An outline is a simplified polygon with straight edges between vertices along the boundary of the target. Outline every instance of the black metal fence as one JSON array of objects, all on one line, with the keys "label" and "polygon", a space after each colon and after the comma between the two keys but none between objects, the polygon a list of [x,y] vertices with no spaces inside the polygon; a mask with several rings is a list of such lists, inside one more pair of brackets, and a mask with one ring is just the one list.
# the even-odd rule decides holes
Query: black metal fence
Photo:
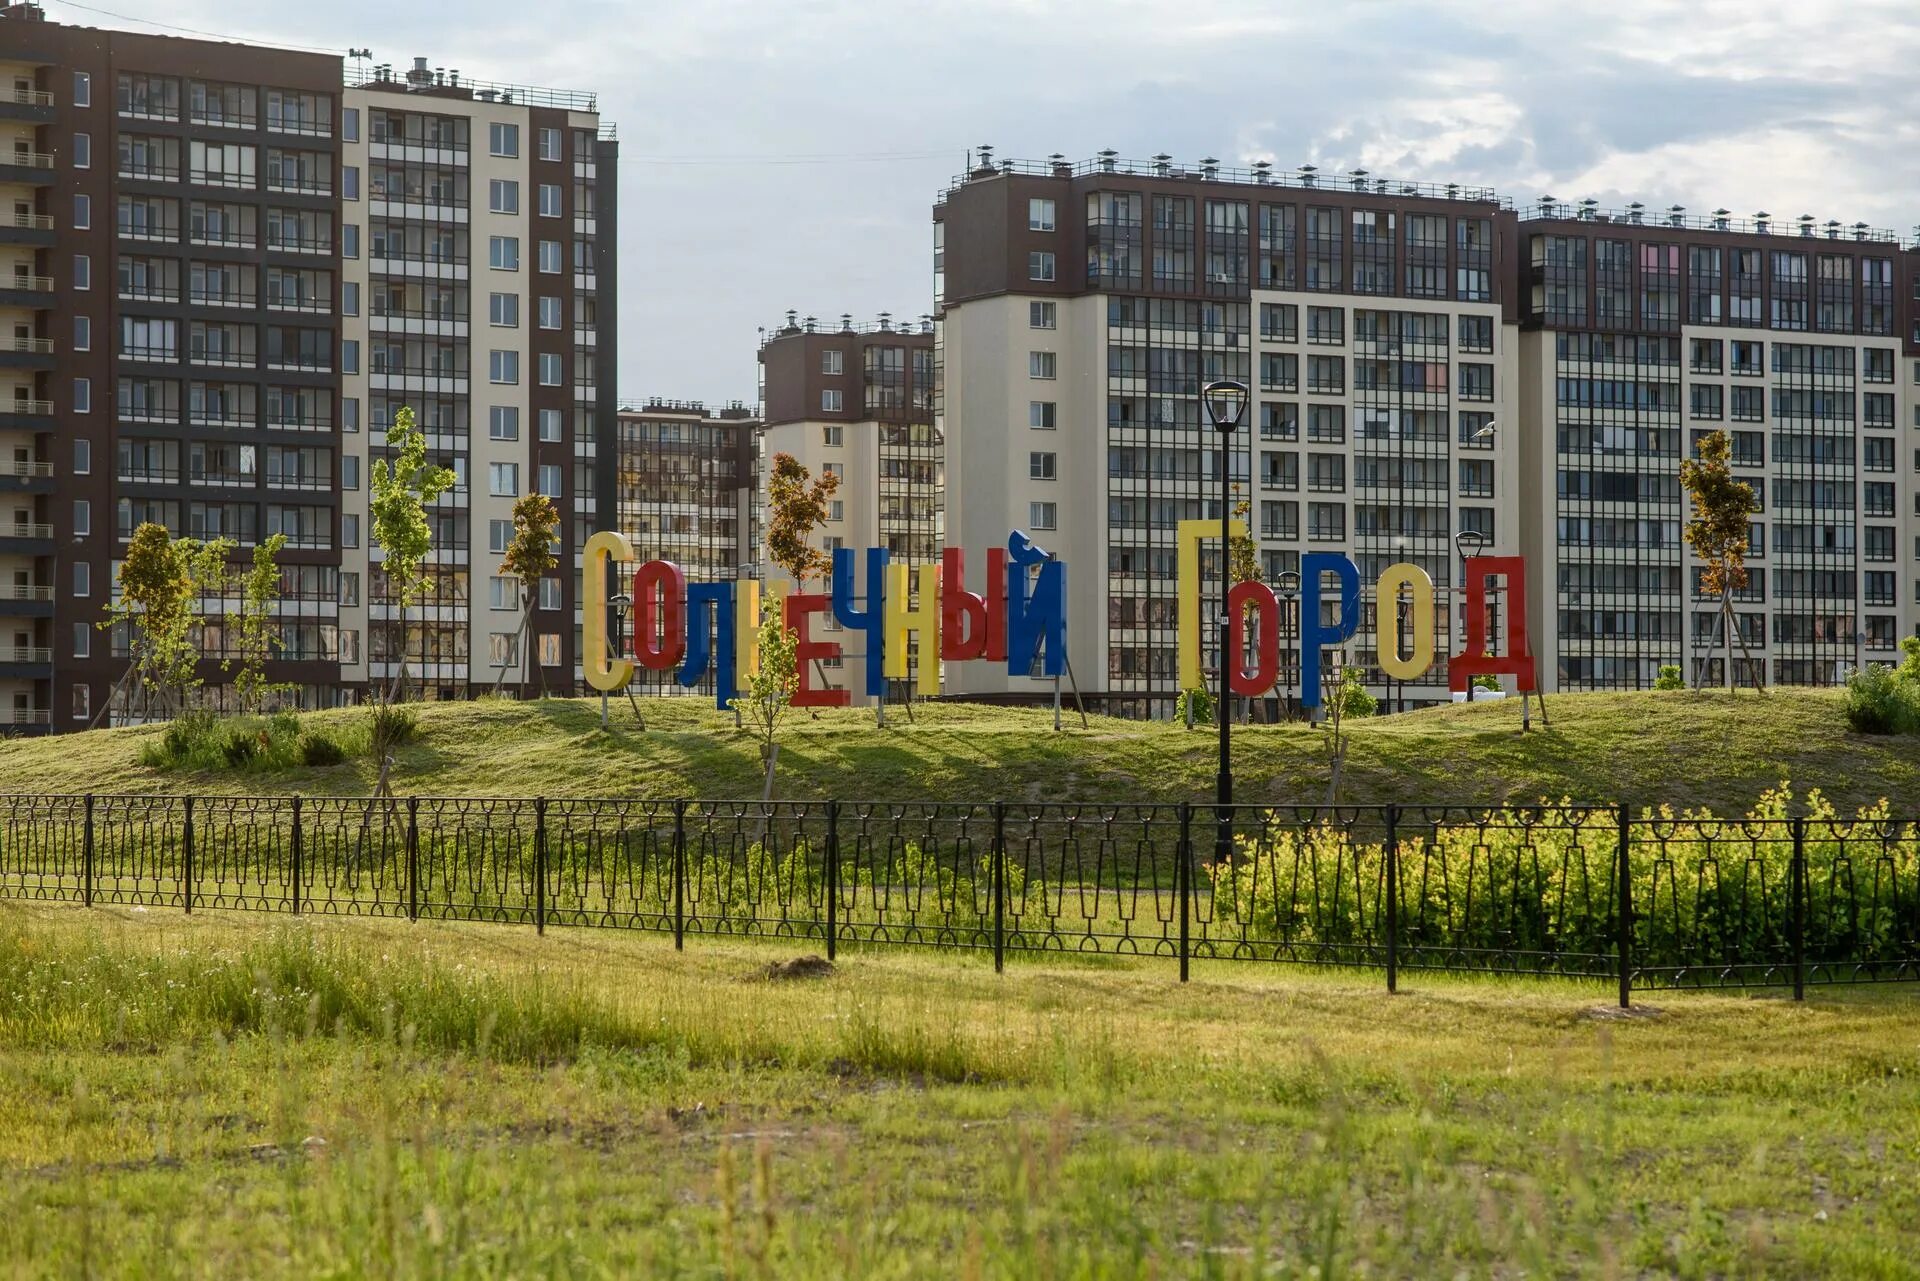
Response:
[{"label": "black metal fence", "polygon": [[1868,818],[1716,819],[1633,815],[1624,807],[1290,807],[1009,803],[648,801],[644,800],[124,796],[0,796],[0,898],[215,908],[641,929],[687,935],[763,936],[818,941],[831,957],[843,946],[908,945],[989,950],[998,969],[1009,954],[1066,953],[1165,957],[1184,981],[1194,963],[1224,960],[1380,969],[1390,990],[1404,970],[1559,975],[1617,983],[1623,1005],[1634,987],[1773,986],[1920,979],[1920,821]]}]

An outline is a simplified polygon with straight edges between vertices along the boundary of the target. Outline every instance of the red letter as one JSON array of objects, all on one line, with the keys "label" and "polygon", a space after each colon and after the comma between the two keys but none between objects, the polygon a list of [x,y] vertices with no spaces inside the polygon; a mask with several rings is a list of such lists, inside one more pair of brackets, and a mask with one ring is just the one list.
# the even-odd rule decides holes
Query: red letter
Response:
[{"label": "red letter", "polygon": [[784,620],[788,629],[795,633],[798,684],[791,701],[795,707],[847,706],[851,700],[847,689],[822,689],[811,686],[809,682],[813,660],[838,659],[842,652],[839,642],[812,640],[809,634],[809,616],[814,613],[831,613],[831,597],[826,594],[803,595],[795,593],[785,597]]},{"label": "red letter", "polygon": [[1006,551],[998,547],[988,551],[987,595],[983,596],[964,590],[964,550],[950,546],[943,551],[941,606],[942,613],[941,658],[948,661],[984,660],[1005,661],[1007,640]]},{"label": "red letter", "polygon": [[[1238,696],[1255,697],[1264,694],[1274,686],[1278,678],[1279,662],[1278,644],[1279,610],[1277,598],[1263,583],[1244,581],[1234,585],[1228,594],[1229,652],[1233,656],[1228,671],[1230,692]],[[1245,652],[1245,611],[1251,605],[1257,617],[1255,668],[1248,672],[1241,667],[1240,658]]]},{"label": "red letter", "polygon": [[657,560],[645,563],[635,572],[632,582],[632,603],[634,618],[633,653],[642,666],[652,670],[670,669],[681,662],[686,646],[686,581],[684,573],[675,563]]},{"label": "red letter", "polygon": [[[1519,556],[1482,556],[1465,561],[1466,640],[1464,652],[1451,658],[1448,665],[1449,685],[1452,692],[1465,692],[1472,677],[1482,675],[1513,675],[1517,690],[1528,693],[1536,689],[1535,670],[1527,633],[1524,558]],[[1504,604],[1507,620],[1505,654],[1496,656],[1488,652],[1487,581],[1496,575],[1505,579],[1506,589]]]}]

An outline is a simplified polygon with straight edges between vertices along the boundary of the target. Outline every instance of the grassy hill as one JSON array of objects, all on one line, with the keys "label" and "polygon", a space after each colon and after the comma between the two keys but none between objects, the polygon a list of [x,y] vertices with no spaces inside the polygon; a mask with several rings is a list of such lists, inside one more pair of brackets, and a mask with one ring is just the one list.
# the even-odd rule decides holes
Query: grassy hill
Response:
[{"label": "grassy hill", "polygon": [[[1886,797],[1899,809],[1920,808],[1920,739],[1863,737],[1847,730],[1832,691],[1777,690],[1766,695],[1681,692],[1553,696],[1551,728],[1521,734],[1518,701],[1440,708],[1354,724],[1338,799],[1345,802],[1497,803],[1556,798],[1710,807],[1721,813],[1742,813],[1761,790],[1787,777],[1799,791],[1818,786],[1848,809]],[[1202,800],[1211,796],[1216,740],[1208,730],[1103,718],[1055,734],[1047,712],[941,704],[917,708],[915,723],[895,708],[883,730],[862,710],[796,715],[783,741],[776,795],[788,799]],[[623,700],[615,703],[612,732],[600,731],[597,700],[498,701],[420,706],[421,740],[400,754],[395,787],[415,794],[738,798],[759,794],[757,745],[726,716],[692,699],[642,701],[644,732]],[[364,756],[324,769],[162,771],[140,765],[141,749],[162,730],[138,728],[0,743],[0,791],[363,794],[376,773]],[[1263,802],[1322,802],[1331,772],[1323,732],[1292,724],[1235,728],[1236,799]],[[303,723],[344,741],[364,739],[369,710],[311,713]]]}]

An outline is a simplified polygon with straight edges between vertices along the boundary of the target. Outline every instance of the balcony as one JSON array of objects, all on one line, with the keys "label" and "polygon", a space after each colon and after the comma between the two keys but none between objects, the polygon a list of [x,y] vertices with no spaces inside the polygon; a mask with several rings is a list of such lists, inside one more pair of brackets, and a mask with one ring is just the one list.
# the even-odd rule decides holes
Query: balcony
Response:
[{"label": "balcony", "polygon": [[44,430],[52,430],[53,403],[49,400],[17,398],[11,401],[0,400],[0,427],[8,427]]},{"label": "balcony", "polygon": [[40,310],[50,310],[56,305],[55,286],[53,277],[17,273],[11,277],[0,277],[0,305]]},{"label": "balcony", "polygon": [[43,370],[54,368],[54,345],[52,339],[35,337],[0,338],[0,368]]},{"label": "balcony", "polygon": [[0,583],[0,617],[25,617],[36,618],[52,616],[54,595],[52,586]]},{"label": "balcony", "polygon": [[16,150],[11,153],[0,152],[0,183],[19,183],[39,186],[50,185],[54,182],[54,158],[51,154],[22,150]]},{"label": "balcony", "polygon": [[0,90],[0,120],[15,120],[40,124],[51,123],[54,118],[54,98],[50,92],[16,87]]},{"label": "balcony", "polygon": [[11,525],[0,525],[0,553],[9,553],[35,555],[49,554],[53,551],[54,530],[51,524],[23,523],[17,522]]},{"label": "balcony", "polygon": [[52,649],[43,647],[0,646],[0,679],[44,679],[52,675]]},{"label": "balcony", "polygon": [[55,241],[55,221],[51,215],[33,213],[16,212],[0,216],[0,244],[10,244],[40,246],[52,246]]},{"label": "balcony", "polygon": [[52,722],[50,709],[39,708],[0,707],[0,734],[31,734],[45,732]]},{"label": "balcony", "polygon": [[50,462],[30,460],[0,459],[0,493],[47,493],[53,490],[53,468]]}]

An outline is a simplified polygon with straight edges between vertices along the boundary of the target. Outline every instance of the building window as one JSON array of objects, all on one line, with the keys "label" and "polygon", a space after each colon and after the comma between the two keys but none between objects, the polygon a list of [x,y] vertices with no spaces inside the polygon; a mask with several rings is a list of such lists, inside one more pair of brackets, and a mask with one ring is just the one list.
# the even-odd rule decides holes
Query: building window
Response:
[{"label": "building window", "polygon": [[489,155],[501,157],[517,157],[519,153],[519,128],[517,124],[494,122],[489,124]]},{"label": "building window", "polygon": [[517,237],[503,236],[491,236],[489,242],[489,264],[492,269],[514,271],[519,270],[519,241]]},{"label": "building window", "polygon": [[544,610],[559,610],[563,608],[562,587],[560,579],[553,577],[544,577],[539,580],[537,608]]},{"label": "building window", "polygon": [[539,215],[546,217],[561,217],[563,213],[562,188],[556,184],[538,184]]},{"label": "building window", "polygon": [[1057,528],[1057,504],[1053,502],[1030,502],[1029,507],[1029,527],[1036,530],[1052,530]]},{"label": "building window", "polygon": [[520,494],[520,463],[487,463],[487,492],[497,498],[518,498]]},{"label": "building window", "polygon": [[823,389],[821,395],[821,408],[823,412],[836,413],[842,412],[843,403],[842,392],[838,389]]},{"label": "building window", "polygon": [[341,404],[342,411],[341,418],[343,434],[358,434],[360,430],[360,399],[355,397],[342,399]]},{"label": "building window", "polygon": [[518,181],[501,179],[492,179],[489,183],[489,211],[496,214],[515,215],[519,214]]},{"label": "building window", "polygon": [[[342,166],[342,196],[344,200],[356,201],[360,199],[360,169],[356,166]],[[270,188],[275,185],[270,174]]]},{"label": "building window", "polygon": [[823,428],[823,445],[827,447],[841,447],[844,443],[844,427],[839,425],[828,425]]},{"label": "building window", "polygon": [[1037,379],[1055,379],[1057,374],[1057,362],[1056,353],[1048,351],[1032,351],[1029,355],[1029,377]]},{"label": "building window", "polygon": [[360,369],[360,344],[358,339],[346,339],[341,342],[341,358],[342,372],[346,374],[357,374]]},{"label": "building window", "polygon": [[1054,430],[1056,426],[1057,402],[1041,401],[1030,401],[1030,428],[1041,430]]},{"label": "building window", "polygon": [[1032,301],[1029,305],[1030,328],[1050,330],[1057,328],[1057,304],[1053,302]]},{"label": "building window", "polygon": [[73,134],[73,163],[75,168],[85,169],[90,167],[90,135],[83,132]]},{"label": "building window", "polygon": [[72,411],[77,414],[91,412],[91,383],[89,378],[76,378],[73,383],[73,398]]},{"label": "building window", "polygon": [[358,490],[360,486],[359,470],[361,461],[359,457],[351,455],[343,455],[340,460],[341,470],[341,483],[344,490]]},{"label": "building window", "polygon": [[494,554],[503,554],[511,543],[513,536],[513,524],[511,520],[492,519],[488,521],[489,551]]},{"label": "building window", "polygon": [[1459,366],[1458,394],[1462,400],[1491,400],[1493,396],[1493,365],[1463,362]]},{"label": "building window", "polygon": [[563,496],[564,490],[563,467],[558,464],[540,464],[538,472],[538,492],[548,496],[558,498]]},{"label": "building window", "polygon": [[1494,322],[1491,316],[1462,314],[1459,318],[1459,346],[1462,351],[1477,352],[1492,352],[1494,340]]},{"label": "building window", "polygon": [[90,351],[90,317],[82,315],[74,317],[74,337],[73,342],[75,351]]},{"label": "building window", "polygon": [[517,406],[503,406],[498,405],[489,407],[489,439],[497,441],[513,441],[519,439],[519,410]]},{"label": "building window", "polygon": [[73,288],[77,291],[85,291],[90,289],[90,256],[82,254],[74,256],[73,265]]},{"label": "building window", "polygon": [[74,198],[74,211],[73,224],[75,229],[81,230],[90,229],[91,225],[90,210],[90,196],[83,194],[76,194]]},{"label": "building window", "polygon": [[73,594],[77,597],[86,597],[90,595],[91,566],[89,562],[82,560],[73,563]]},{"label": "building window", "polygon": [[517,580],[511,577],[497,576],[489,576],[489,608],[498,611],[516,609],[518,604]]},{"label": "building window", "polygon": [[1057,210],[1055,200],[1048,198],[1029,198],[1029,230],[1050,232],[1056,229]]},{"label": "building window", "polygon": [[540,353],[539,358],[539,385],[556,387],[562,385],[563,357],[557,353]]},{"label": "building window", "polygon": [[360,283],[353,281],[343,281],[341,287],[341,309],[344,316],[358,316],[360,312]]},{"label": "building window", "polygon": [[823,375],[835,376],[842,375],[844,368],[844,353],[837,349],[829,349],[822,352],[822,364],[821,371]]},{"label": "building window", "polygon": [[539,327],[548,330],[558,330],[563,328],[563,314],[562,299],[558,297],[541,296],[539,300]]},{"label": "building window", "polygon": [[341,518],[342,538],[342,548],[358,548],[360,544],[360,515],[352,513],[343,513]]},{"label": "building window", "polygon": [[342,257],[346,259],[358,259],[360,255],[360,249],[359,226],[354,224],[343,224],[341,230],[341,239]]},{"label": "building window", "polygon": [[360,112],[358,108],[347,107],[342,109],[342,141],[355,142],[360,141]]},{"label": "building window", "polygon": [[518,352],[509,350],[491,350],[489,354],[489,379],[491,383],[512,385],[519,383],[518,362]]},{"label": "building window", "polygon": [[73,470],[75,475],[85,475],[90,474],[90,454],[91,442],[85,439],[74,439]]},{"label": "building window", "polygon": [[563,415],[560,409],[540,409],[539,414],[539,439],[545,443],[556,443],[563,440]]},{"label": "building window", "polygon": [[90,73],[76,70],[73,81],[72,105],[76,107],[89,107],[91,103],[91,82]]},{"label": "building window", "polygon": [[1056,280],[1056,258],[1054,253],[1045,251],[1035,251],[1029,253],[1029,280],[1050,282]]},{"label": "building window", "polygon": [[73,535],[78,536],[86,536],[91,534],[90,505],[89,500],[75,500],[73,504]]},{"label": "building window", "polygon": [[844,501],[836,499],[829,502],[827,520],[834,522],[844,521]]},{"label": "building window", "polygon": [[553,240],[540,240],[538,247],[538,270],[546,274],[558,274],[564,271],[564,260],[561,242]]},{"label": "building window", "polygon": [[1056,454],[1050,452],[1034,451],[1029,454],[1029,469],[1030,479],[1051,481],[1056,479]]},{"label": "building window", "polygon": [[518,327],[518,305],[519,299],[517,294],[494,292],[489,294],[489,323],[496,327]]},{"label": "building window", "polygon": [[541,128],[538,132],[538,158],[543,161],[562,161],[563,131],[557,128]]}]

